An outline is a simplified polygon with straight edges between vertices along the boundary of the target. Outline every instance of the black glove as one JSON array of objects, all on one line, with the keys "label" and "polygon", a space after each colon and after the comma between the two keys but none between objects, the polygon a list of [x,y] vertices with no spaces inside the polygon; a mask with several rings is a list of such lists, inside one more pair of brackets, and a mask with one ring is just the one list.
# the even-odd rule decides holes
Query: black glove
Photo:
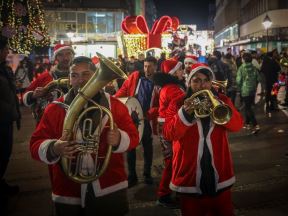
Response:
[{"label": "black glove", "polygon": [[20,130],[21,128],[21,119],[19,118],[16,120],[16,124],[17,130]]}]

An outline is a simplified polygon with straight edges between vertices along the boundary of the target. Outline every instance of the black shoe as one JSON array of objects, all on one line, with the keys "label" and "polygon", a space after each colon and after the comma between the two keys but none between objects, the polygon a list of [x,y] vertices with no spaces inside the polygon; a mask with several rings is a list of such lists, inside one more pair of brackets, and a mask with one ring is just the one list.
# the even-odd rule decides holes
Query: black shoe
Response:
[{"label": "black shoe", "polygon": [[144,175],[144,180],[145,184],[152,185],[154,182],[153,177],[152,179],[151,175],[146,175],[145,177]]},{"label": "black shoe", "polygon": [[128,177],[128,188],[131,188],[138,184],[138,178],[136,177]]},{"label": "black shoe", "polygon": [[18,194],[20,191],[19,185],[18,187],[17,185],[15,186],[8,185],[6,181],[4,180],[2,180],[1,183],[1,191],[4,191],[2,192],[10,196],[14,196]]},{"label": "black shoe", "polygon": [[168,195],[166,195],[159,198],[156,202],[157,205],[165,207],[171,209],[179,209],[180,207],[180,206],[176,201],[171,198],[170,194]]}]

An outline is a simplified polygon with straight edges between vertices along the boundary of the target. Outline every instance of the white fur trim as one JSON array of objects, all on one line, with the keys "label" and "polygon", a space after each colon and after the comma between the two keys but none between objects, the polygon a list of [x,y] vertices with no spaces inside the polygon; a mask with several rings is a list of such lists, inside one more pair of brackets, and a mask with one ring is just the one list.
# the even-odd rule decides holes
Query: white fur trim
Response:
[{"label": "white fur trim", "polygon": [[200,119],[199,121],[198,119],[197,124],[199,137],[198,148],[197,157],[196,180],[196,185],[197,193],[199,193],[201,194],[202,192],[200,188],[201,178],[202,174],[201,163],[201,159],[203,155],[204,144],[204,140],[202,126]]},{"label": "white fur trim", "polygon": [[232,185],[236,182],[236,179],[234,175],[233,177],[232,177],[229,179],[225,181],[221,182],[217,184],[217,191],[221,190],[222,189],[228,187]]},{"label": "white fur trim", "polygon": [[192,123],[188,121],[187,120],[184,115],[183,113],[183,109],[182,111],[183,108],[180,108],[178,111],[178,115],[180,119],[183,123],[183,124],[187,126],[191,126],[195,123],[193,121]]},{"label": "white fur trim", "polygon": [[[95,196],[96,197],[100,197],[118,191],[122,189],[124,189],[128,187],[128,182],[127,180],[120,182],[116,184],[102,189],[100,185],[99,180],[95,180],[97,181],[93,181],[92,184]],[[81,201],[82,207],[85,207],[85,197],[87,189],[87,184],[81,184]]]},{"label": "white fur trim", "polygon": [[38,154],[41,160],[42,161],[49,165],[57,163],[59,161],[60,157],[59,157],[52,161],[48,161],[47,156],[47,152],[50,144],[53,142],[57,141],[57,139],[48,139],[44,141],[40,144],[38,151]]},{"label": "white fur trim", "polygon": [[74,205],[81,205],[81,199],[76,197],[72,197],[57,195],[53,193],[52,194],[52,200],[57,203],[60,203]]},{"label": "white fur trim", "polygon": [[32,104],[28,104],[28,99],[29,95],[33,94],[33,91],[30,91],[26,92],[23,96],[23,101],[24,105],[28,107],[32,106]]},{"label": "white fur trim", "polygon": [[115,151],[112,152],[115,153],[121,153],[125,152],[128,148],[130,144],[130,138],[128,134],[126,134],[128,133],[118,128],[119,132],[120,130],[121,138],[120,143],[118,147]]},{"label": "white fur trim", "polygon": [[192,187],[178,186],[174,185],[171,181],[169,186],[171,190],[181,193],[199,193],[197,188],[196,187]]},{"label": "white fur trim", "polygon": [[173,75],[182,65],[182,62],[178,62],[175,67],[171,70],[170,69],[169,74]]},{"label": "white fur trim", "polygon": [[75,53],[72,47],[70,46],[64,46],[60,48],[59,48],[55,51],[54,51],[52,59],[54,61],[56,57],[57,54],[60,54],[58,53],[64,50],[68,50],[72,51],[72,52],[75,56]]},{"label": "white fur trim", "polygon": [[209,66],[199,66],[192,70],[191,71],[188,76],[186,80],[186,86],[189,86],[190,79],[195,75],[195,73],[202,69],[206,69],[210,71],[212,75],[212,80],[215,80],[215,76],[213,72]]},{"label": "white fur trim", "polygon": [[164,123],[165,122],[165,118],[158,117],[157,120],[159,123]]},{"label": "white fur trim", "polygon": [[192,58],[185,58],[184,61],[184,65],[186,61],[187,62],[190,62],[194,64],[198,62],[194,59]]}]

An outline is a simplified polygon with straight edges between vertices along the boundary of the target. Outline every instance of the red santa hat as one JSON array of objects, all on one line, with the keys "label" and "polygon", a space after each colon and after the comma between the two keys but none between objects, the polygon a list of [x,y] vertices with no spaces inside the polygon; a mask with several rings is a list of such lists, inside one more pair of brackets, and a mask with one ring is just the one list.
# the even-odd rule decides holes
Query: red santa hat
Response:
[{"label": "red santa hat", "polygon": [[163,61],[163,63],[161,65],[161,71],[164,73],[173,75],[178,69],[182,67],[182,62],[178,61],[177,61],[174,59],[170,59]]},{"label": "red santa hat", "polygon": [[63,50],[70,50],[74,55],[75,53],[73,49],[70,45],[61,44],[57,44],[54,46],[53,53],[53,60],[55,60],[57,54]]},{"label": "red santa hat", "polygon": [[184,64],[187,62],[191,62],[193,64],[197,63],[198,59],[198,57],[194,55],[190,54],[188,55],[186,55],[184,60]]},{"label": "red santa hat", "polygon": [[[206,64],[202,63],[196,63],[192,65],[191,70],[187,78],[186,82],[186,86],[190,86],[189,85],[191,79],[196,73],[201,71],[201,73],[205,74],[207,76],[212,80],[216,79],[215,78],[215,76],[213,72],[210,67]],[[200,70],[202,69],[204,69],[204,70]]]}]

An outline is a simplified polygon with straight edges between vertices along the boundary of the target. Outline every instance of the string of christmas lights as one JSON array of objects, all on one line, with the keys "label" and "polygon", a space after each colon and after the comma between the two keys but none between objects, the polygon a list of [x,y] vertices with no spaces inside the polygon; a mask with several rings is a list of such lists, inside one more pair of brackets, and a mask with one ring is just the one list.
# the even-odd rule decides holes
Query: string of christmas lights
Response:
[{"label": "string of christmas lights", "polygon": [[47,29],[44,19],[44,15],[41,2],[38,0],[6,0],[5,2],[1,0],[0,11],[1,9],[0,16],[1,21],[0,23],[1,31],[1,35],[8,38],[9,45],[10,49],[18,53],[22,53],[29,54],[33,47],[37,46],[40,47],[46,46],[50,44],[50,40]]},{"label": "string of christmas lights", "polygon": [[146,50],[147,48],[147,35],[143,34],[125,34],[124,37],[124,41],[127,51],[128,56],[136,56],[140,53]]}]

